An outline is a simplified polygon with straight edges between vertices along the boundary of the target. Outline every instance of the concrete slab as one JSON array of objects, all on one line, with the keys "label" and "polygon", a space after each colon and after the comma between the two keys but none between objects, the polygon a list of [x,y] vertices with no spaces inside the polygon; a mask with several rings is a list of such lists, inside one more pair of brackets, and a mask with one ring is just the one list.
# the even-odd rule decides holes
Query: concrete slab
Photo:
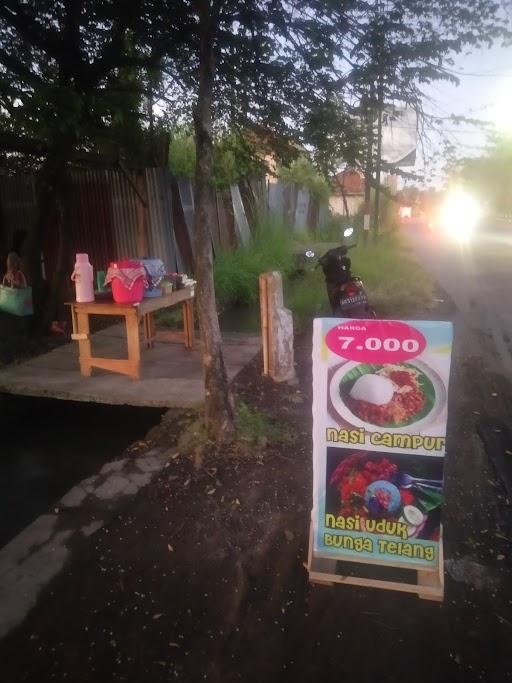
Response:
[{"label": "concrete slab", "polygon": [[[0,372],[0,393],[4,393],[78,401],[123,405],[164,407],[192,407],[204,400],[204,392],[200,345],[197,341],[193,351],[186,351],[182,344],[170,343],[156,343],[154,349],[142,351],[142,378],[138,380],[94,368],[92,377],[87,378],[80,376],[78,358],[78,343],[73,342],[19,365],[9,366]],[[224,355],[228,376],[230,380],[260,351],[261,341],[258,335],[236,334],[226,334],[224,338]],[[126,344],[123,325],[115,325],[93,335],[92,342],[94,355],[116,358],[127,357]]]}]

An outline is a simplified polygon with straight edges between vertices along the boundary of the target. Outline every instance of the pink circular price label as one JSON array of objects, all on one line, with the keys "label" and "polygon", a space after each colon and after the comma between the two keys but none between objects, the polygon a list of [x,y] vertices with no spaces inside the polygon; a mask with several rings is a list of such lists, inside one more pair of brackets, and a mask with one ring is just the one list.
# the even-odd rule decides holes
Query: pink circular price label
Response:
[{"label": "pink circular price label", "polygon": [[330,329],[325,338],[327,347],[334,353],[346,359],[359,362],[383,364],[388,363],[399,363],[418,356],[423,352],[426,346],[426,339],[420,331],[404,322],[396,321],[355,320],[345,323],[341,323]]}]

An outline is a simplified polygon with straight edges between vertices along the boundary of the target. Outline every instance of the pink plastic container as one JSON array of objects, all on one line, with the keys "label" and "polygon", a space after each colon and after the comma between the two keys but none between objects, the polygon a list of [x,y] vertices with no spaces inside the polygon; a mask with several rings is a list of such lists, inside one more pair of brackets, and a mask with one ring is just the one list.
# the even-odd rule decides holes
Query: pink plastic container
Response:
[{"label": "pink plastic container", "polygon": [[[144,295],[144,277],[141,273],[140,277],[137,277],[130,288],[124,284],[124,278],[118,277],[114,277],[111,282],[112,288],[112,293],[114,301],[121,304],[132,304],[141,302]],[[124,260],[109,264],[111,269],[115,269],[124,270],[128,276],[130,269],[135,269],[141,266],[141,262],[137,261]]]}]

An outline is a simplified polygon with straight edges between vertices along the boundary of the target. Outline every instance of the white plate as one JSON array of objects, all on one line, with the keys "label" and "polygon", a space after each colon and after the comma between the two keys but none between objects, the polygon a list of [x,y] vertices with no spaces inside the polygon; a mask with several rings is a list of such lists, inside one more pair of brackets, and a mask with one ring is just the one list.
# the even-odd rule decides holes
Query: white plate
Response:
[{"label": "white plate", "polygon": [[406,426],[398,427],[384,427],[363,421],[350,410],[341,397],[339,389],[343,377],[353,369],[364,363],[350,361],[341,366],[334,374],[331,380],[329,389],[332,405],[340,418],[356,427],[363,427],[369,432],[382,431],[393,433],[418,433],[428,425],[435,422],[445,407],[447,399],[446,390],[443,381],[437,372],[418,359],[413,361],[407,361],[407,364],[415,368],[426,375],[432,383],[435,391],[435,400],[431,411],[421,419]]}]

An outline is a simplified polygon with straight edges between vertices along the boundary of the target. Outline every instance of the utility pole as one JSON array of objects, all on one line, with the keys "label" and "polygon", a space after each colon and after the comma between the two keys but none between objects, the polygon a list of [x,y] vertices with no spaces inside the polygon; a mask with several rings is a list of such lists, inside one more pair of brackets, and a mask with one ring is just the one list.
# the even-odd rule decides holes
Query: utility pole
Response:
[{"label": "utility pole", "polygon": [[373,142],[374,138],[373,109],[373,86],[370,86],[370,94],[365,107],[366,125],[366,133],[367,147],[365,165],[365,191],[364,204],[363,229],[364,243],[368,243],[371,225],[371,183],[373,175]]},{"label": "utility pole", "polygon": [[377,13],[376,20],[378,24],[377,28],[375,58],[375,62],[378,70],[377,85],[377,110],[378,116],[377,125],[376,178],[374,216],[374,239],[377,240],[380,229],[380,191],[382,159],[382,133],[384,98],[384,75],[383,71],[384,67],[383,61],[384,57],[383,44],[384,39],[381,22],[382,18],[381,7],[381,0],[378,0],[376,8]]},{"label": "utility pole", "polygon": [[375,213],[374,220],[374,239],[377,239],[380,231],[380,199],[381,189],[380,191],[382,159],[381,161],[382,147],[382,135],[383,113],[383,93],[382,72],[379,76],[378,95],[378,112],[377,137],[376,177],[375,200],[375,205],[374,209]]}]

